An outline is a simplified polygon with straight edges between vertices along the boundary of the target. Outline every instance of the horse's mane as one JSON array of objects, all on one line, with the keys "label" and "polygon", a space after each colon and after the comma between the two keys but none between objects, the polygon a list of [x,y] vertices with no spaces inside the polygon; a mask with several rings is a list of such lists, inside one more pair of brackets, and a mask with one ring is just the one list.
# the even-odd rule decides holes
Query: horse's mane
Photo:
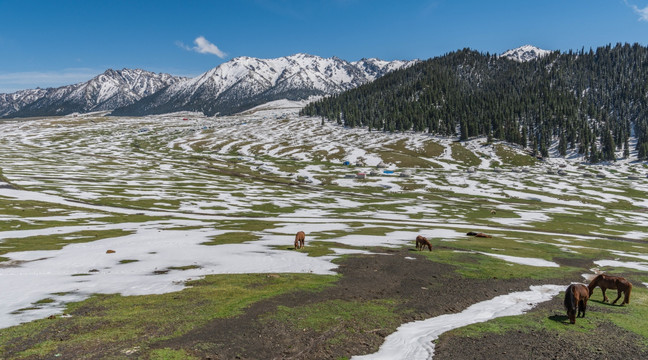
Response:
[{"label": "horse's mane", "polygon": [[599,281],[603,278],[604,274],[599,274],[593,278],[588,285],[588,289],[593,289]]}]

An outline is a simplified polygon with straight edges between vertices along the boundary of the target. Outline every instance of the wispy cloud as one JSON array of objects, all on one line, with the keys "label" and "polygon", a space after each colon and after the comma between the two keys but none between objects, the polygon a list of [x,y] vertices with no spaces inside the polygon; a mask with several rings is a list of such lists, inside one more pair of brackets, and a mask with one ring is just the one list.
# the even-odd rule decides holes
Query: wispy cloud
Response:
[{"label": "wispy cloud", "polygon": [[51,87],[56,87],[78,83],[87,81],[102,72],[102,70],[89,69],[85,68],[77,68],[73,69],[66,69],[58,71],[36,72],[24,72],[0,73],[0,93],[9,93],[26,89],[32,89],[38,87],[44,88]]},{"label": "wispy cloud", "polygon": [[194,40],[195,46],[191,47],[179,41],[175,43],[180,47],[184,49],[189,51],[193,51],[204,54],[212,54],[217,56],[222,59],[228,55],[217,47],[217,46],[210,42],[203,36],[199,36]]},{"label": "wispy cloud", "polygon": [[637,6],[628,2],[627,0],[624,0],[624,3],[629,7],[638,15],[639,15],[639,20],[642,21],[647,21],[648,23],[648,6],[644,7],[645,8],[640,8]]}]

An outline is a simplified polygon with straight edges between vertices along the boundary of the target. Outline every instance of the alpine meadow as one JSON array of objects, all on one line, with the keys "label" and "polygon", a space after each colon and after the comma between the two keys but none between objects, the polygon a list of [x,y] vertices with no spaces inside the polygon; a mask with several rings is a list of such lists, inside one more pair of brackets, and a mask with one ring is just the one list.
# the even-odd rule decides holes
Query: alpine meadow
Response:
[{"label": "alpine meadow", "polygon": [[525,3],[462,1],[261,1],[165,3],[151,2],[8,1],[0,3],[0,89],[0,359],[351,359],[356,360],[503,359],[648,359],[648,45],[648,3],[632,0]]}]

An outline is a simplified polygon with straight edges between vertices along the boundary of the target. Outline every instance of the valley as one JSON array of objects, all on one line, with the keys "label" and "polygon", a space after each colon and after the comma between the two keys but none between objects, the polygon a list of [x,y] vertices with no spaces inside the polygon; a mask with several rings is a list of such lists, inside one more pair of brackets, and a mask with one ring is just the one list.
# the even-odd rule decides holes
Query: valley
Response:
[{"label": "valley", "polygon": [[[461,312],[470,306],[506,293],[530,291],[530,285],[557,285],[538,307],[487,322],[455,330],[439,338],[436,358],[453,354],[444,344],[472,341],[474,335],[492,339],[504,332],[530,328],[524,319],[532,318],[536,330],[564,335],[561,289],[571,282],[586,282],[597,270],[624,275],[635,284],[631,305],[619,309],[593,300],[587,318],[577,321],[578,332],[605,324],[620,338],[630,333],[640,341],[634,347],[643,352],[648,335],[632,319],[645,313],[648,258],[648,166],[633,159],[587,166],[577,154],[540,161],[515,146],[476,137],[466,141],[412,132],[386,133],[346,127],[297,114],[305,103],[281,100],[260,106],[238,115],[213,118],[190,112],[137,118],[106,117],[99,113],[1,122],[0,251],[0,277],[6,289],[0,295],[0,349],[12,358],[71,357],[83,353],[93,357],[200,358],[212,356],[252,358],[266,352],[281,358],[345,358],[373,353],[401,323]],[[281,349],[266,349],[267,342],[254,342],[248,348],[244,337],[216,331],[222,324],[265,335],[271,328]],[[413,239],[420,234],[431,240],[432,252],[415,252]],[[306,248],[293,250],[294,233],[306,232]],[[301,331],[302,346],[290,342],[290,331]],[[466,237],[468,231],[485,232],[493,238]],[[231,348],[221,347],[219,336],[231,336]],[[340,319],[343,331],[325,319]],[[298,315],[299,305],[309,308],[305,315]],[[421,359],[431,356],[430,349],[421,351]],[[360,315],[370,326],[354,321]],[[566,339],[583,347],[582,340]],[[129,307],[141,310],[129,316]],[[463,287],[476,290],[471,297]]]}]

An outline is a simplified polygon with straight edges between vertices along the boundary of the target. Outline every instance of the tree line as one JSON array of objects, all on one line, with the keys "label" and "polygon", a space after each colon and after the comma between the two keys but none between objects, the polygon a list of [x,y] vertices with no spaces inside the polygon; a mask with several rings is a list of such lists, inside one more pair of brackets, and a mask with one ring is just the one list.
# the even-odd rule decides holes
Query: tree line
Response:
[{"label": "tree line", "polygon": [[648,63],[648,48],[637,44],[616,44],[588,50],[556,52],[535,60],[520,63],[503,57],[465,49],[420,62],[411,67],[393,72],[360,87],[313,102],[301,110],[302,115],[319,116],[349,127],[367,127],[369,131],[415,131],[447,136],[458,136],[461,141],[476,136],[487,136],[489,140],[498,139],[521,145],[539,156],[548,156],[549,147],[557,141],[559,153],[563,156],[572,148],[592,162],[616,160],[615,152],[621,151],[626,158],[630,151],[629,138],[634,135],[639,159],[648,160]]}]

